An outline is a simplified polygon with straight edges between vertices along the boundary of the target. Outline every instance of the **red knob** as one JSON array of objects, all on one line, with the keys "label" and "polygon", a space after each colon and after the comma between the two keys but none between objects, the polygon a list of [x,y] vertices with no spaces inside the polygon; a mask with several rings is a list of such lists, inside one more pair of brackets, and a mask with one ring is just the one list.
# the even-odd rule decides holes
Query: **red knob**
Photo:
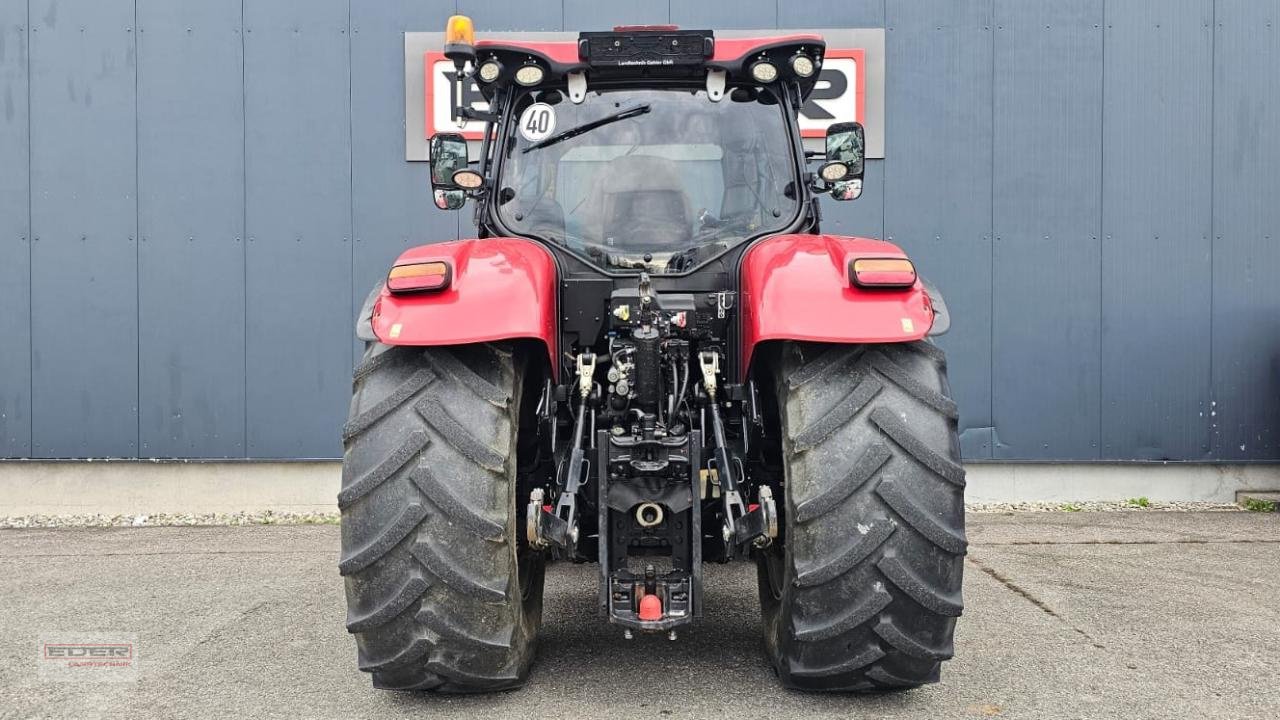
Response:
[{"label": "red knob", "polygon": [[661,620],[663,615],[662,604],[660,598],[655,594],[649,594],[642,597],[640,601],[639,612],[639,619],[643,621],[652,621]]}]

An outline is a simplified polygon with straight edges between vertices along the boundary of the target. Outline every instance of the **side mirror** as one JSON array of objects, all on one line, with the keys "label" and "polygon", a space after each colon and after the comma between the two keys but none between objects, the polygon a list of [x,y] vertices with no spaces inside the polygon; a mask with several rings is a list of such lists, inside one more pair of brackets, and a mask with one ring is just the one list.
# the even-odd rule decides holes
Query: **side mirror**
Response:
[{"label": "side mirror", "polygon": [[466,169],[468,165],[468,150],[465,138],[459,133],[437,133],[430,138],[429,147],[431,182],[433,189],[456,189],[453,177],[455,172]]},{"label": "side mirror", "polygon": [[825,155],[826,161],[819,171],[819,176],[830,184],[833,200],[852,200],[860,196],[864,171],[865,133],[863,126],[855,121],[831,124],[827,130]]},{"label": "side mirror", "polygon": [[435,188],[433,191],[433,196],[436,207],[442,210],[456,210],[461,208],[465,205],[466,199],[464,190],[454,190]]},{"label": "side mirror", "polygon": [[835,183],[831,189],[831,194],[834,199],[840,201],[854,200],[861,196],[862,188],[862,179],[852,179],[854,180],[843,181]]}]

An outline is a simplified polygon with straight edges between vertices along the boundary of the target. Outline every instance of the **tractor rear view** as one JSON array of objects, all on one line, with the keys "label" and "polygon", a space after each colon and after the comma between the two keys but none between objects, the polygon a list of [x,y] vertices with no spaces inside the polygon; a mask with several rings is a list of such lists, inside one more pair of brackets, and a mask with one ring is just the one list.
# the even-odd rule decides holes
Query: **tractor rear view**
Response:
[{"label": "tractor rear view", "polygon": [[812,690],[875,691],[937,682],[961,608],[964,476],[943,353],[929,340],[949,325],[944,304],[899,248],[881,241],[821,233],[819,197],[854,200],[862,190],[864,136],[858,123],[833,124],[822,152],[805,152],[796,117],[822,66],[825,44],[814,34],[725,40],[710,32],[648,26],[582,33],[577,42],[476,42],[465,16],[450,18],[444,52],[487,99],[488,109],[456,108],[457,118],[486,124],[476,159],[459,133],[430,139],[434,203],[444,210],[474,202],[477,238],[414,247],[399,258],[365,303],[356,332],[366,343],[344,434],[341,565],[359,664],[381,688],[473,692],[519,687],[530,675],[541,617],[545,566],[552,559],[599,564],[598,612],[625,637],[657,632],[672,639],[718,608],[704,600],[703,564],[748,560],[756,563],[766,654],[785,686]]}]

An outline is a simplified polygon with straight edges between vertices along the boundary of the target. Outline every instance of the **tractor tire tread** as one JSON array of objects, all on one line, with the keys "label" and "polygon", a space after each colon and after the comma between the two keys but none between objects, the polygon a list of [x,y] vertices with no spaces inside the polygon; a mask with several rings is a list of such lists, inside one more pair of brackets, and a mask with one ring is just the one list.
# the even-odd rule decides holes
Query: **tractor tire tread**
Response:
[{"label": "tractor tire tread", "polygon": [[481,442],[452,416],[437,397],[427,396],[418,403],[415,408],[431,428],[439,434],[443,441],[452,446],[468,459],[493,473],[501,472],[505,462],[504,456]]},{"label": "tractor tire tread", "polygon": [[887,692],[938,681],[941,663],[953,656],[954,625],[963,608],[961,585],[966,548],[963,501],[964,469],[960,460],[956,409],[950,395],[944,354],[928,342],[865,346],[786,343],[765,359],[777,397],[785,483],[774,495],[785,493],[783,543],[757,554],[767,654],[784,685],[794,689],[843,692]]},{"label": "tractor tire tread", "polygon": [[850,673],[861,669],[875,662],[884,657],[885,651],[877,645],[872,645],[859,652],[833,664],[814,667],[793,663],[790,671],[793,676],[810,677],[820,678]]},{"label": "tractor tire tread", "polygon": [[489,585],[482,576],[473,573],[455,563],[450,563],[445,551],[429,538],[418,542],[411,550],[411,554],[423,565],[430,574],[463,595],[469,595],[487,602],[503,602],[506,597],[506,583]]},{"label": "tractor tire tread", "polygon": [[795,522],[806,523],[827,513],[849,497],[864,484],[893,456],[885,443],[874,443],[866,449],[850,471],[841,482],[832,484],[819,494],[798,503],[795,508]]},{"label": "tractor tire tread", "polygon": [[466,387],[478,397],[499,408],[505,408],[510,400],[510,395],[492,383],[482,377],[460,360],[455,354],[445,349],[442,352],[429,354],[429,361],[436,370],[453,378]]},{"label": "tractor tire tread", "polygon": [[431,502],[435,506],[440,509],[449,520],[483,538],[501,540],[504,528],[502,523],[485,515],[481,511],[465,502],[445,484],[439,480],[434,472],[425,466],[418,466],[409,473],[410,479]]},{"label": "tractor tire tread", "polygon": [[347,627],[348,633],[363,632],[383,625],[389,622],[406,610],[409,606],[419,599],[428,588],[428,584],[421,576],[412,576],[382,604],[365,614],[358,617],[348,616]]},{"label": "tractor tire tread", "polygon": [[386,351],[391,346],[374,345],[378,352],[371,353],[367,353],[360,363],[356,367],[352,374],[353,384],[366,377],[384,365],[396,356],[394,353],[390,354]]},{"label": "tractor tire tread", "polygon": [[351,417],[343,427],[343,441],[352,439],[356,435],[368,429],[375,423],[392,412],[436,379],[436,374],[427,368],[420,368],[371,408]]},{"label": "tractor tire tread", "polygon": [[958,419],[958,409],[954,401],[942,393],[930,388],[912,375],[882,352],[870,353],[871,365],[878,373],[895,384],[900,388],[925,404],[952,419]]},{"label": "tractor tire tread", "polygon": [[963,608],[958,591],[948,592],[934,587],[899,558],[885,556],[876,565],[892,583],[922,606],[936,614],[949,617],[959,617]]},{"label": "tractor tire tread", "polygon": [[381,533],[353,552],[343,557],[339,565],[340,573],[345,576],[353,574],[367,567],[385,555],[398,544],[424,520],[429,516],[424,504],[412,503],[403,508],[394,521],[383,528]]},{"label": "tractor tire tread", "polygon": [[944,523],[930,514],[928,510],[920,505],[894,480],[886,478],[878,486],[876,492],[887,505],[915,530],[949,553],[956,554],[966,554],[967,542],[963,534],[949,528]]},{"label": "tractor tire tread", "polygon": [[826,345],[813,355],[788,376],[787,383],[792,390],[798,389],[814,380],[839,370],[855,361],[861,353],[861,348],[854,352],[847,352],[845,348],[838,345]]},{"label": "tractor tire tread", "polygon": [[830,410],[800,431],[793,439],[793,452],[803,452],[816,446],[837,430],[846,424],[875,397],[883,387],[883,383],[873,377],[868,377],[861,382]]},{"label": "tractor tire tread", "polygon": [[870,526],[864,534],[854,535],[850,542],[835,553],[830,558],[817,561],[805,566],[797,566],[794,583],[798,587],[811,587],[823,584],[843,575],[856,566],[885,542],[894,531],[895,526],[887,522],[880,522]]},{"label": "tractor tire tread", "polygon": [[961,488],[965,486],[965,470],[959,461],[947,458],[931,449],[912,432],[905,421],[886,408],[877,408],[872,411],[870,418],[873,423],[905,451],[915,457],[919,462],[945,480]]},{"label": "tractor tire tread", "polygon": [[915,638],[899,629],[891,618],[882,618],[874,629],[878,636],[903,653],[919,659],[937,661],[949,659],[954,655],[953,643],[949,642],[944,645],[936,648],[925,645]]},{"label": "tractor tire tread", "polygon": [[[405,441],[390,455],[371,470],[356,478],[344,477],[343,487],[338,496],[338,508],[345,509],[375,489],[406,465],[413,458],[423,451],[430,439],[424,431],[414,430]],[[344,476],[348,469],[344,468]]]},{"label": "tractor tire tread", "polygon": [[855,603],[850,605],[840,612],[819,622],[805,623],[796,622],[794,637],[800,642],[811,642],[833,638],[862,625],[875,617],[893,601],[892,596],[882,588],[877,588]]},{"label": "tractor tire tread", "polygon": [[446,615],[430,607],[423,607],[417,615],[416,620],[431,632],[442,638],[458,641],[470,647],[488,650],[496,650],[507,651],[511,649],[511,641],[509,636],[504,638],[500,633],[492,637],[488,637],[472,632],[453,621]]},{"label": "tractor tire tread", "polygon": [[[356,637],[359,669],[371,673],[374,688],[459,693],[504,690],[524,684],[531,668],[541,614],[542,558],[523,555],[516,533],[515,458],[525,354],[492,344],[449,347],[389,347],[370,342],[355,375],[350,417],[344,428],[344,471],[339,503],[342,514],[342,553],[338,568],[346,586],[348,630]],[[532,580],[518,584],[527,570]]]}]

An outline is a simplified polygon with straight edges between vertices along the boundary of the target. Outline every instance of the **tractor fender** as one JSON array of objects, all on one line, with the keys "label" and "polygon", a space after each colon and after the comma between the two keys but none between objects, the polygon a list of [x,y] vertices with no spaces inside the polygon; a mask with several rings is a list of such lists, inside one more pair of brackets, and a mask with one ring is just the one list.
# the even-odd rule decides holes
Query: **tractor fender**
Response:
[{"label": "tractor fender", "polygon": [[374,308],[383,292],[386,283],[378,282],[368,294],[364,301],[356,321],[356,336],[358,340],[365,342],[372,342],[377,341],[372,325],[372,316]]},{"label": "tractor fender", "polygon": [[741,264],[741,300],[742,346],[741,379],[745,380],[756,345],[773,339],[837,343],[891,343],[917,341],[929,335],[935,323],[935,309],[925,285],[918,279],[913,287],[897,289],[864,289],[851,283],[849,264],[856,258],[906,258],[905,252],[893,244],[872,239],[821,234],[790,234],[768,237],[745,251]]},{"label": "tractor fender", "polygon": [[920,275],[919,280],[930,300],[934,314],[934,320],[928,335],[932,337],[942,335],[949,331],[951,324],[950,314],[942,294],[935,285]]},{"label": "tractor fender", "polygon": [[[368,318],[362,313],[358,325],[369,327],[373,338],[387,345],[429,346],[468,344],[513,339],[536,339],[544,344],[553,374],[558,374],[556,319],[556,264],[548,250],[526,239],[500,237],[446,242],[410,248],[397,259],[395,265],[445,260],[452,268],[450,285],[441,291],[393,294],[381,284],[366,302]],[[358,326],[357,335],[365,332]]]}]

